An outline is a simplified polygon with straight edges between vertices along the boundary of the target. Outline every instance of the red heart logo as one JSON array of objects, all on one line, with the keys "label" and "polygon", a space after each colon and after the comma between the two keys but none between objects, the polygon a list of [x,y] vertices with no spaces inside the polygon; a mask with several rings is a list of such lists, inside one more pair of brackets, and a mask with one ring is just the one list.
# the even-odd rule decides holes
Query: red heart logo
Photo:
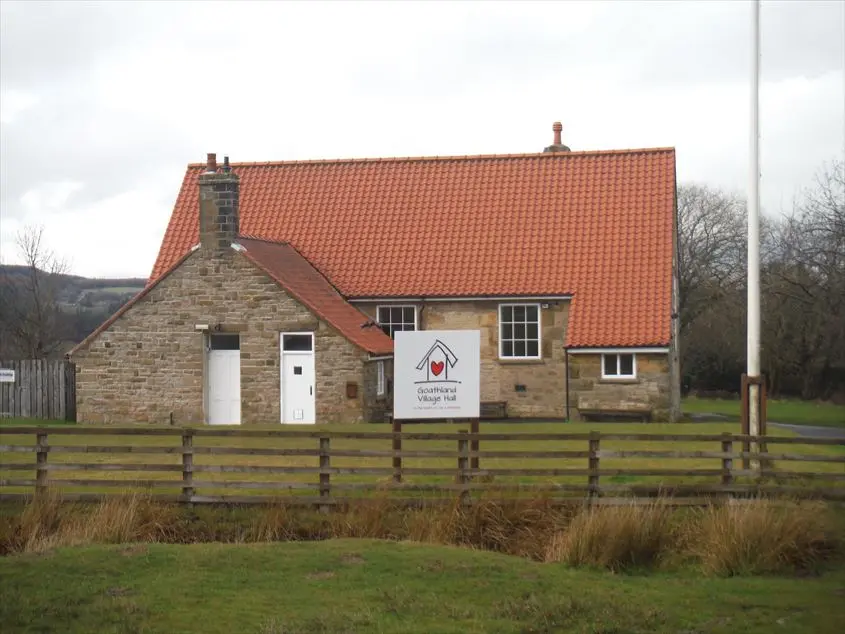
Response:
[{"label": "red heart logo", "polygon": [[431,361],[431,369],[434,375],[439,377],[444,368],[444,362],[437,362]]}]

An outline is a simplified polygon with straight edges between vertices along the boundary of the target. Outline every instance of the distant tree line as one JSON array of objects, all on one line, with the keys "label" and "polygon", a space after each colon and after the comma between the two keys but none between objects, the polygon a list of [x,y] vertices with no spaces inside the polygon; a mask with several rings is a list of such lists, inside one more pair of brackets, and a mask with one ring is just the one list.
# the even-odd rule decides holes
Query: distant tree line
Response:
[{"label": "distant tree line", "polygon": [[[770,395],[800,397],[806,399],[845,399],[845,164],[839,159],[819,171],[814,185],[802,194],[789,212],[776,217],[765,215],[761,219],[761,362]],[[739,392],[739,378],[746,366],[747,247],[746,236],[746,202],[739,197],[707,187],[688,185],[678,189],[681,357],[683,390]]]}]

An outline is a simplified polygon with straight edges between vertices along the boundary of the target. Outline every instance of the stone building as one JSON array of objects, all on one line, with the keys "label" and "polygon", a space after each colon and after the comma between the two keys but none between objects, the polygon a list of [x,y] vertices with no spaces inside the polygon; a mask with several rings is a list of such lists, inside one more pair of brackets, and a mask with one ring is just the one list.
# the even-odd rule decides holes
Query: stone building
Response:
[{"label": "stone building", "polygon": [[631,414],[657,420],[674,419],[680,410],[677,350],[677,250],[675,152],[669,148],[574,153],[560,141],[561,124],[555,124],[553,145],[533,154],[245,163],[217,166],[214,154],[203,164],[189,164],[147,288],[75,349],[79,420],[95,422],[348,422],[381,420],[392,407],[392,336],[400,329],[476,329],[481,331],[481,409],[516,418],[573,419]]}]

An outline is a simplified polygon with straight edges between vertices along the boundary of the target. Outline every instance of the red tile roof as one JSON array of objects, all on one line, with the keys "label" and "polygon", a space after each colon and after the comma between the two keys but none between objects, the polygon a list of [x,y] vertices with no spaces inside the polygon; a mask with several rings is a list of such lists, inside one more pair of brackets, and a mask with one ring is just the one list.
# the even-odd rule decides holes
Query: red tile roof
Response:
[{"label": "red tile roof", "polygon": [[296,299],[335,328],[353,343],[373,354],[393,354],[393,342],[369,317],[347,302],[323,275],[310,264],[298,251],[288,244],[241,237],[237,242],[246,249],[242,253],[264,271]]},{"label": "red tile roof", "polygon": [[[240,179],[240,232],[293,245],[348,298],[382,297],[517,296],[573,294],[566,344],[573,347],[667,345],[670,339],[675,183],[675,152],[670,148],[637,150],[453,157],[376,159],[232,164]],[[205,165],[189,165],[151,277],[155,279],[198,241],[198,176]]]}]

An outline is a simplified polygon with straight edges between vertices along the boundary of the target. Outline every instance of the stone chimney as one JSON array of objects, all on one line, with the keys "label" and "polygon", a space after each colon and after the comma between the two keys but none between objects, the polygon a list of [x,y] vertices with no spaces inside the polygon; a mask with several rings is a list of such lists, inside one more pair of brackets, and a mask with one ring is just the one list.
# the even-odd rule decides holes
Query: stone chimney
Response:
[{"label": "stone chimney", "polygon": [[544,152],[569,152],[571,151],[569,147],[563,144],[561,139],[562,125],[560,122],[554,122],[553,127],[554,137],[553,144],[545,148],[544,147]]},{"label": "stone chimney", "polygon": [[239,177],[230,169],[228,156],[224,158],[223,168],[218,168],[215,153],[207,154],[206,170],[199,176],[199,213],[200,245],[203,250],[217,251],[228,249],[238,236],[239,230]]}]

